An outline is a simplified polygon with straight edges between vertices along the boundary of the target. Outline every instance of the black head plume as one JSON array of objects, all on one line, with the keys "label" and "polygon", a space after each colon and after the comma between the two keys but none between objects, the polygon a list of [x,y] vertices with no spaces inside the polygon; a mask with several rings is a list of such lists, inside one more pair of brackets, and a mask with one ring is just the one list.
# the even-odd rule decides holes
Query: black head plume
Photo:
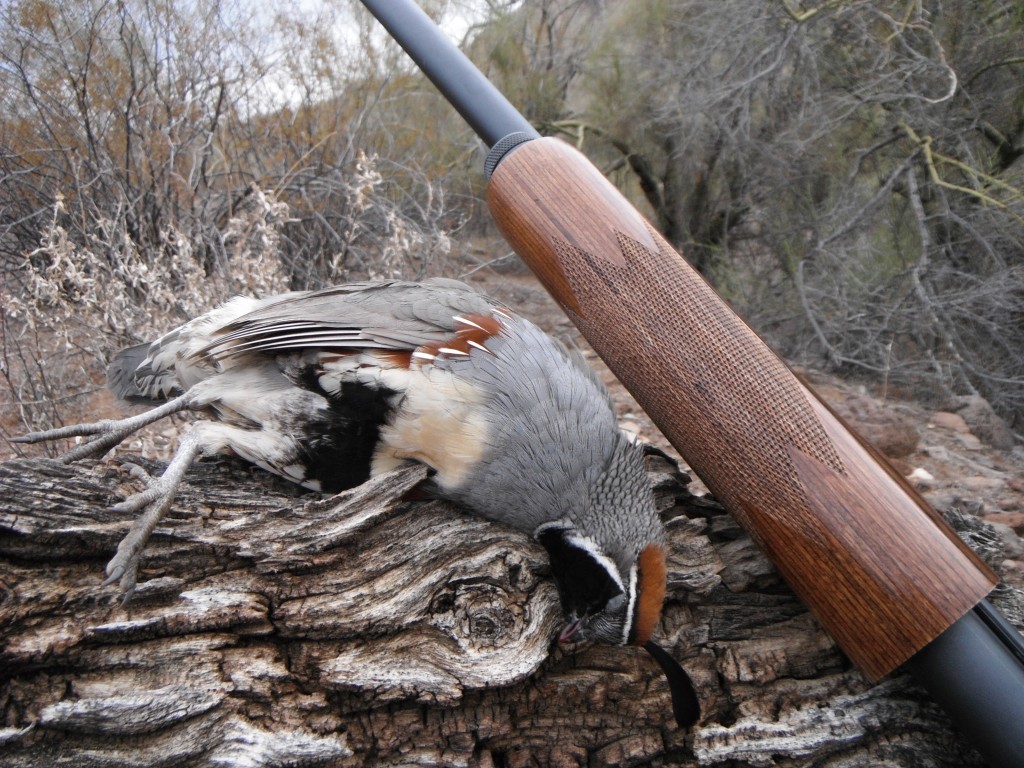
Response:
[{"label": "black head plume", "polygon": [[687,729],[696,723],[700,716],[700,707],[698,698],[692,682],[687,674],[675,659],[667,652],[654,642],[649,640],[643,646],[662,669],[667,679],[670,689],[674,717],[679,727]]}]

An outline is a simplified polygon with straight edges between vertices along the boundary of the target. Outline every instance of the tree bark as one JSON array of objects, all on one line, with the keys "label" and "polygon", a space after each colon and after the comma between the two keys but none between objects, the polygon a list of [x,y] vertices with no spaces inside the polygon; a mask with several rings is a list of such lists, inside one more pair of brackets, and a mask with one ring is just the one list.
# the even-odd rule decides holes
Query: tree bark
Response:
[{"label": "tree bark", "polygon": [[[426,474],[422,468],[403,469],[333,498],[308,494],[239,461],[201,462],[190,471],[173,507],[146,549],[137,595],[124,607],[114,587],[100,587],[104,566],[131,522],[108,508],[138,484],[110,463],[65,465],[41,458],[0,463],[0,624],[2,628],[0,766],[151,766],[577,765],[782,766],[981,766],[980,758],[924,693],[899,673],[873,685],[855,671],[747,537],[714,501],[689,494],[685,476],[661,458],[649,458],[649,471],[671,540],[667,610],[655,638],[677,657],[695,681],[705,713],[690,734],[674,727],[666,684],[654,662],[640,648],[594,647],[568,652],[552,642],[563,620],[543,549],[526,536],[439,503],[403,499]],[[998,536],[977,519],[956,515],[954,523],[990,563],[1002,559]],[[1012,620],[1022,617],[1021,595],[1006,587],[995,597]]]}]

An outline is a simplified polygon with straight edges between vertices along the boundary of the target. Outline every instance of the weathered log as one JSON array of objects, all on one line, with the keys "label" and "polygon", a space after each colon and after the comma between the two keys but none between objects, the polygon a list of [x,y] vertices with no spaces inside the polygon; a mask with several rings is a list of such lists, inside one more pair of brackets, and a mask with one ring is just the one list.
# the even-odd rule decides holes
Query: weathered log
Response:
[{"label": "weathered log", "polygon": [[[705,709],[701,724],[689,734],[674,728],[666,685],[656,664],[641,649],[594,647],[570,653],[552,643],[563,619],[542,548],[518,532],[472,517],[442,503],[402,500],[424,475],[422,468],[403,469],[336,497],[319,498],[236,461],[202,462],[190,472],[170,514],[147,545],[137,594],[125,608],[114,587],[100,587],[104,566],[130,522],[108,508],[138,483],[110,463],[66,466],[46,459],[0,463],[0,670],[4,721],[0,726],[0,764],[98,766],[631,765],[643,762],[688,766],[982,765],[981,760],[935,705],[903,675],[872,685],[853,669],[738,526],[711,500],[690,495],[683,476],[663,460],[651,458],[650,472],[671,539],[668,604],[656,638],[682,662],[696,683]],[[975,519],[960,517],[959,526],[991,564],[1000,560],[999,538]],[[1008,588],[997,599],[1013,620],[1022,618],[1021,596]]]}]

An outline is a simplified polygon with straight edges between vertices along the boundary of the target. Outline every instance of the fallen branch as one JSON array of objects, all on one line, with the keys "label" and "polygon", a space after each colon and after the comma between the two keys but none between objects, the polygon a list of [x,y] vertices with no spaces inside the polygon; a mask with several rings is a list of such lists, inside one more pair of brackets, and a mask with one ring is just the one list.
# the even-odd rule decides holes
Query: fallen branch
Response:
[{"label": "fallen branch", "polygon": [[[973,750],[906,676],[873,685],[856,672],[778,578],[771,565],[716,503],[689,495],[682,477],[665,461],[653,457],[650,472],[671,539],[668,606],[657,636],[693,676],[704,706],[703,723],[688,735],[673,726],[666,683],[655,663],[641,649],[596,647],[570,654],[552,644],[563,619],[542,549],[525,536],[435,502],[406,502],[401,499],[424,475],[417,467],[387,475],[340,496],[320,499],[239,462],[201,462],[190,471],[169,517],[159,525],[145,555],[139,589],[127,608],[114,587],[100,587],[104,565],[130,523],[108,507],[129,493],[132,480],[111,464],[66,466],[44,458],[0,463],[0,624],[3,628],[0,687],[5,719],[0,728],[0,764],[15,767],[63,763],[94,766],[221,765],[257,766],[627,764],[658,759],[674,765],[929,764],[939,766],[981,766]],[[970,518],[975,543],[998,561],[998,540]],[[1007,593],[1008,613],[1020,617],[1020,597]]]}]

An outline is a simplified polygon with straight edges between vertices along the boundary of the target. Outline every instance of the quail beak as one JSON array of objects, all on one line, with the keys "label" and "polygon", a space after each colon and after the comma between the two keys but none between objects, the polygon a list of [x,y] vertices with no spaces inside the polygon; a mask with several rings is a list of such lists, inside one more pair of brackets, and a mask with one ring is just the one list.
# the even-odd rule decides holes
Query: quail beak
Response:
[{"label": "quail beak", "polygon": [[558,643],[561,644],[572,642],[582,626],[584,621],[583,618],[578,618],[573,620],[563,629],[558,638]]}]

